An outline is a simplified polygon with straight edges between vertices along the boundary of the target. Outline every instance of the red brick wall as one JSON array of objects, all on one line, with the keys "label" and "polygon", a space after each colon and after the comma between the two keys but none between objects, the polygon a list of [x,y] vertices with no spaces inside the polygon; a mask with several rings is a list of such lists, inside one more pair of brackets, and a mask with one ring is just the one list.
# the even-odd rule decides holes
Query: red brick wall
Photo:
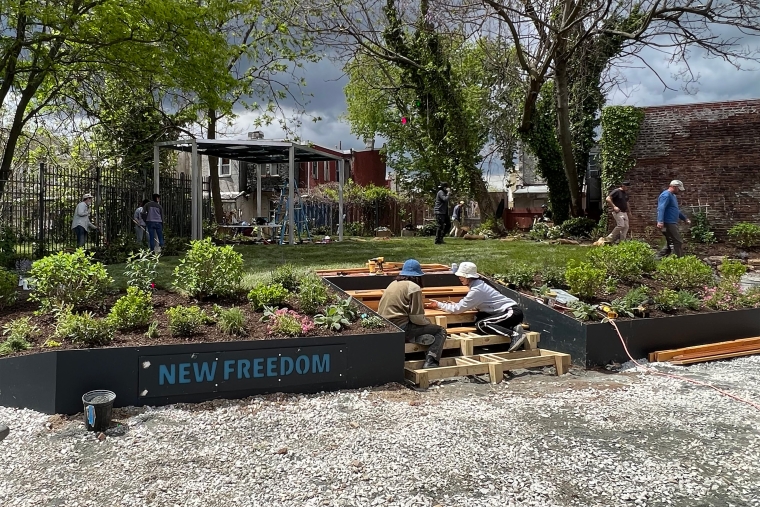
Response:
[{"label": "red brick wall", "polygon": [[378,150],[363,150],[353,152],[353,160],[351,168],[351,177],[357,185],[365,186],[371,183],[377,186],[386,186],[386,166],[385,161]]},{"label": "red brick wall", "polygon": [[680,179],[687,190],[677,195],[684,215],[690,217],[693,211],[691,206],[710,204],[707,213],[711,226],[720,240],[725,240],[725,233],[735,222],[746,221],[760,223],[760,100],[741,101],[652,107],[644,108],[645,116],[633,154],[637,162],[627,176],[631,183],[631,227],[634,234],[644,232],[647,226],[656,225],[657,197],[672,179]]}]

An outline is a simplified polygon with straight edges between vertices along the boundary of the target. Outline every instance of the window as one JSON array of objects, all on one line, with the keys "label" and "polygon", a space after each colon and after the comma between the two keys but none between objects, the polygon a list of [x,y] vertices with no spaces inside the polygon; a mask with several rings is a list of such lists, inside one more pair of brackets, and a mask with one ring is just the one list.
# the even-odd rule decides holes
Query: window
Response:
[{"label": "window", "polygon": [[328,161],[324,161],[323,163],[324,169],[324,181],[329,181],[329,163]]},{"label": "window", "polygon": [[231,172],[230,167],[231,167],[230,160],[229,158],[219,158],[219,175],[222,176],[230,176]]},{"label": "window", "polygon": [[318,162],[312,162],[312,179],[316,180],[318,177]]}]

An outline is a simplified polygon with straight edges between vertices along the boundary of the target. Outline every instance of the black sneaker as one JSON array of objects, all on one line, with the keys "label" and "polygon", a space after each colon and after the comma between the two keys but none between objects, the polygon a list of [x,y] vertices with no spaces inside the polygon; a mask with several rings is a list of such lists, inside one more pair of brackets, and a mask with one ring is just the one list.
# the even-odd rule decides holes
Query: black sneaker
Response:
[{"label": "black sneaker", "polygon": [[437,368],[440,366],[438,360],[432,357],[427,357],[426,361],[425,362],[422,367],[424,369]]},{"label": "black sneaker", "polygon": [[513,333],[511,342],[507,352],[512,352],[516,350],[522,346],[526,338],[524,331],[520,325],[518,329],[517,325]]}]

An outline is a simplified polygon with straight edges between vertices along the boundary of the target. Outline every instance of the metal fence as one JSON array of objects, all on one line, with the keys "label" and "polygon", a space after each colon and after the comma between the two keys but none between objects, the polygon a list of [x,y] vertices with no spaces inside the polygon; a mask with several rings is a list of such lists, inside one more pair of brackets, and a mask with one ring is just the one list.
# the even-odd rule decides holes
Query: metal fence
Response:
[{"label": "metal fence", "polygon": [[[15,243],[15,253],[21,257],[38,258],[52,252],[76,248],[76,239],[71,226],[75,209],[85,192],[94,196],[90,220],[100,229],[88,235],[88,248],[105,246],[126,235],[134,236],[135,226],[132,217],[143,198],[150,198],[152,190],[123,176],[103,173],[99,168],[85,174],[61,167],[47,167],[42,163],[36,171],[18,175],[3,182],[0,198],[0,225],[5,239],[13,238]],[[188,238],[191,230],[190,200],[191,202],[190,180],[182,177],[162,177],[160,181],[161,202],[164,212],[164,227],[168,234]],[[210,204],[204,201],[204,217],[210,216]],[[203,180],[204,191],[208,191],[209,182]]]}]

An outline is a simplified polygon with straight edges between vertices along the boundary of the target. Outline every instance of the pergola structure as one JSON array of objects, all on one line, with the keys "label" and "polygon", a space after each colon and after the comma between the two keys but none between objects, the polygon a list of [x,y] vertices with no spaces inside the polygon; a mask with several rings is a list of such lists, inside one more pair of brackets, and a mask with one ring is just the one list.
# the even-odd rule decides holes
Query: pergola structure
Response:
[{"label": "pergola structure", "polygon": [[289,244],[294,245],[294,193],[297,183],[295,179],[295,163],[336,160],[338,164],[339,184],[339,241],[343,240],[343,210],[344,158],[319,151],[308,146],[286,141],[249,140],[185,139],[186,140],[155,142],[154,147],[154,193],[160,193],[159,184],[159,174],[160,148],[167,148],[191,153],[191,239],[202,239],[202,188],[200,155],[211,156],[257,164],[257,214],[261,217],[261,164],[270,164],[289,163],[288,181],[288,216]]}]

